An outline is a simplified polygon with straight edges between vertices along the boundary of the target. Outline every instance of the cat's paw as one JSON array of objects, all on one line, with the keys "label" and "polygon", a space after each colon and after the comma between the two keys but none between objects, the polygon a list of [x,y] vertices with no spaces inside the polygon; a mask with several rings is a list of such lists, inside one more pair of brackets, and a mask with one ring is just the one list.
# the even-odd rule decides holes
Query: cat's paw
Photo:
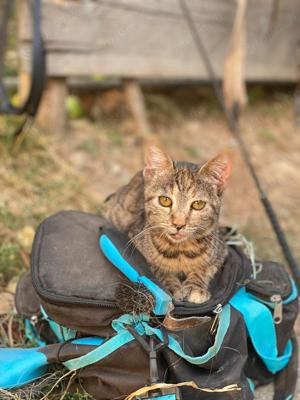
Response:
[{"label": "cat's paw", "polygon": [[181,288],[177,289],[177,290],[173,292],[173,299],[176,301],[183,301],[184,299],[184,294],[182,288]]},{"label": "cat's paw", "polygon": [[192,289],[188,297],[187,301],[198,304],[203,303],[208,300],[209,300],[210,297],[208,292],[201,291],[198,289]]},{"label": "cat's paw", "polygon": [[175,301],[188,301],[188,299],[192,289],[188,286],[181,286],[180,288],[176,289],[173,293],[173,297]]}]

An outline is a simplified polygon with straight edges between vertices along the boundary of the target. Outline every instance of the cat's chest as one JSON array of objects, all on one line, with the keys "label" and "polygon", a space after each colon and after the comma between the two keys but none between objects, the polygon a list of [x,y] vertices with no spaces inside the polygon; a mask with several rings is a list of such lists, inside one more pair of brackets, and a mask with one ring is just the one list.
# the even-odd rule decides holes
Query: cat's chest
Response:
[{"label": "cat's chest", "polygon": [[165,257],[165,256],[161,254],[157,254],[155,258],[151,260],[149,260],[151,265],[155,268],[166,271],[170,273],[179,274],[183,272],[188,273],[207,267],[207,260],[200,255],[196,256],[192,258],[187,256],[183,254],[179,254],[173,258],[169,257]]}]

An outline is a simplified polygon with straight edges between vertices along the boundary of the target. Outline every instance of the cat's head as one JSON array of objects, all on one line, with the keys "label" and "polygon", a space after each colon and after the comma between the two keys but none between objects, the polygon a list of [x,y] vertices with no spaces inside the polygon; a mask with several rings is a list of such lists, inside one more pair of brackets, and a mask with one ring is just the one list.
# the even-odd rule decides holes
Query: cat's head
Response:
[{"label": "cat's head", "polygon": [[159,147],[151,145],[146,151],[145,166],[143,171],[145,192],[145,213],[148,226],[152,227],[152,231],[167,236],[170,241],[175,243],[207,235],[215,228],[218,222],[222,201],[222,196],[231,168],[231,163],[225,155],[219,155],[202,165],[185,162],[175,161]]}]

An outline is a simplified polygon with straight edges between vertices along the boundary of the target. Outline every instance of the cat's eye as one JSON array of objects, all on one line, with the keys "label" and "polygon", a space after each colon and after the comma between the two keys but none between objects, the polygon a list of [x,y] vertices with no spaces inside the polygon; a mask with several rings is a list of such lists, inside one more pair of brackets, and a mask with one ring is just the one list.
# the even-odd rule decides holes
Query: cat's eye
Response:
[{"label": "cat's eye", "polygon": [[159,201],[160,205],[162,205],[164,207],[171,207],[172,203],[172,201],[169,197],[165,196],[159,196]]},{"label": "cat's eye", "polygon": [[191,208],[195,210],[201,210],[205,207],[206,203],[207,202],[200,200],[196,200],[198,201],[194,201],[191,205]]}]

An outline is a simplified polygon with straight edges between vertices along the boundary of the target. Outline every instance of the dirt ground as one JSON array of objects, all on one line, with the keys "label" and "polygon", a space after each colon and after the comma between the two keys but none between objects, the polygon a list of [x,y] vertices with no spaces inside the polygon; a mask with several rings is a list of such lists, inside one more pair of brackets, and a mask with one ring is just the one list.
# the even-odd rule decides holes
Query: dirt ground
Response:
[{"label": "dirt ground", "polygon": [[[142,147],[134,122],[127,111],[122,94],[115,89],[94,98],[90,114],[93,120],[87,118],[70,121],[67,133],[63,134],[34,127],[17,152],[11,154],[11,138],[5,134],[11,127],[11,121],[0,118],[0,179],[1,183],[0,200],[0,286],[7,292],[13,292],[17,276],[28,267],[31,242],[36,225],[45,217],[62,209],[73,209],[95,212],[101,211],[101,203],[105,197],[130,179],[134,172],[142,167]],[[233,173],[226,193],[222,224],[237,226],[255,245],[257,257],[268,259],[282,260],[281,253],[258,198],[257,191],[241,158],[236,142],[229,133],[222,115],[209,89],[186,87],[166,90],[151,90],[146,93],[146,101],[154,137],[159,139],[174,158],[196,162],[206,160],[222,149],[230,149],[233,160]],[[294,127],[293,102],[291,90],[285,88],[267,89],[252,87],[249,92],[249,105],[243,113],[241,121],[241,130],[262,183],[272,202],[296,257],[300,262],[300,173],[300,132]],[[270,388],[258,393],[258,399],[271,399]]]}]

